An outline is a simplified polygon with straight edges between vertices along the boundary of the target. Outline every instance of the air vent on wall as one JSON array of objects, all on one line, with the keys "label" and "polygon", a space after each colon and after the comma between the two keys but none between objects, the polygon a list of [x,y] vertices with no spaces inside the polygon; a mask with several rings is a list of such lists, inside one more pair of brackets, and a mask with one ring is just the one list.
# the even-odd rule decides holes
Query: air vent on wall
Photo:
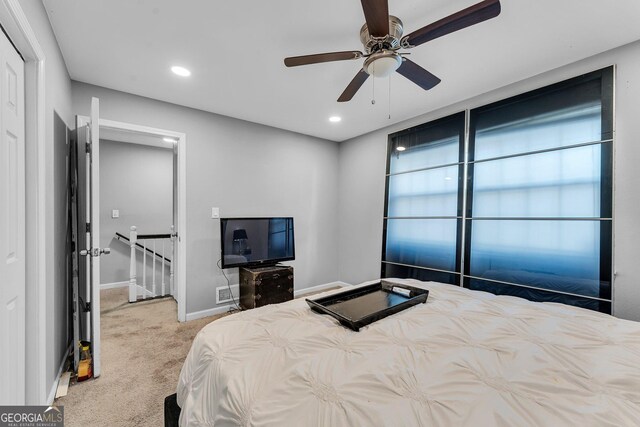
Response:
[{"label": "air vent on wall", "polygon": [[231,285],[231,292],[230,292],[229,287],[225,286],[219,287],[216,288],[216,303],[219,304],[223,303],[232,302],[231,293],[232,291],[233,295],[233,299],[234,297],[237,302],[239,294],[238,290],[238,285]]}]

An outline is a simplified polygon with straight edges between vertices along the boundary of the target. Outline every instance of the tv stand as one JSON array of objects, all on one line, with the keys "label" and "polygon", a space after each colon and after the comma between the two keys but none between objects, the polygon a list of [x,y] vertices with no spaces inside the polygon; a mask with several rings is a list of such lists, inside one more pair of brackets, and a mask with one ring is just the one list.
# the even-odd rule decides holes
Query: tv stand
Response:
[{"label": "tv stand", "polygon": [[249,309],[259,307],[270,304],[285,302],[293,299],[294,282],[293,277],[293,267],[278,265],[270,265],[272,266],[248,267],[240,267],[239,276],[239,293],[240,305],[242,309]]}]

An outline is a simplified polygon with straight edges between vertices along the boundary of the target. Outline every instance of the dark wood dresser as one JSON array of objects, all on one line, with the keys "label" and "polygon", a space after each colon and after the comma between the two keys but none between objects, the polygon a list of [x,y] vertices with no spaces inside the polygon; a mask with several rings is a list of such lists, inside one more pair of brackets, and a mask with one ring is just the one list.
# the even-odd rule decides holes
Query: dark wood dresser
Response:
[{"label": "dark wood dresser", "polygon": [[270,304],[285,302],[293,299],[294,280],[293,279],[293,267],[287,266],[271,266],[273,267],[240,268],[239,282],[240,300],[240,306],[244,309],[249,309],[259,307]]}]

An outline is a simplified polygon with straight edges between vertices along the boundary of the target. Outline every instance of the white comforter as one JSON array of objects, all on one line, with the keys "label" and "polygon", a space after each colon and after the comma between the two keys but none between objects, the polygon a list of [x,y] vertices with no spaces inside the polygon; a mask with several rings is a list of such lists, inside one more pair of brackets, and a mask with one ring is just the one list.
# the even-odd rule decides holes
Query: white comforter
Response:
[{"label": "white comforter", "polygon": [[354,332],[339,325],[333,318],[312,312],[303,299],[238,313],[212,322],[197,335],[182,369],[177,390],[183,426],[502,426],[640,426],[640,323],[620,320],[610,316],[559,304],[536,303],[432,282],[397,280],[430,289],[428,301]]}]

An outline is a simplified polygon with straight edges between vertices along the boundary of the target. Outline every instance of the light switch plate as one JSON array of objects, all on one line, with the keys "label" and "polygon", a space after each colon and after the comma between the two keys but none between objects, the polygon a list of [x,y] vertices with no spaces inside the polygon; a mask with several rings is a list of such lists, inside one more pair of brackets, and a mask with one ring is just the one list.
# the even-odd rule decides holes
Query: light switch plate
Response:
[{"label": "light switch plate", "polygon": [[219,208],[216,207],[212,207],[211,212],[211,218],[213,219],[220,218]]},{"label": "light switch plate", "polygon": [[112,211],[112,218],[119,218],[119,210],[115,209],[113,210]]}]

